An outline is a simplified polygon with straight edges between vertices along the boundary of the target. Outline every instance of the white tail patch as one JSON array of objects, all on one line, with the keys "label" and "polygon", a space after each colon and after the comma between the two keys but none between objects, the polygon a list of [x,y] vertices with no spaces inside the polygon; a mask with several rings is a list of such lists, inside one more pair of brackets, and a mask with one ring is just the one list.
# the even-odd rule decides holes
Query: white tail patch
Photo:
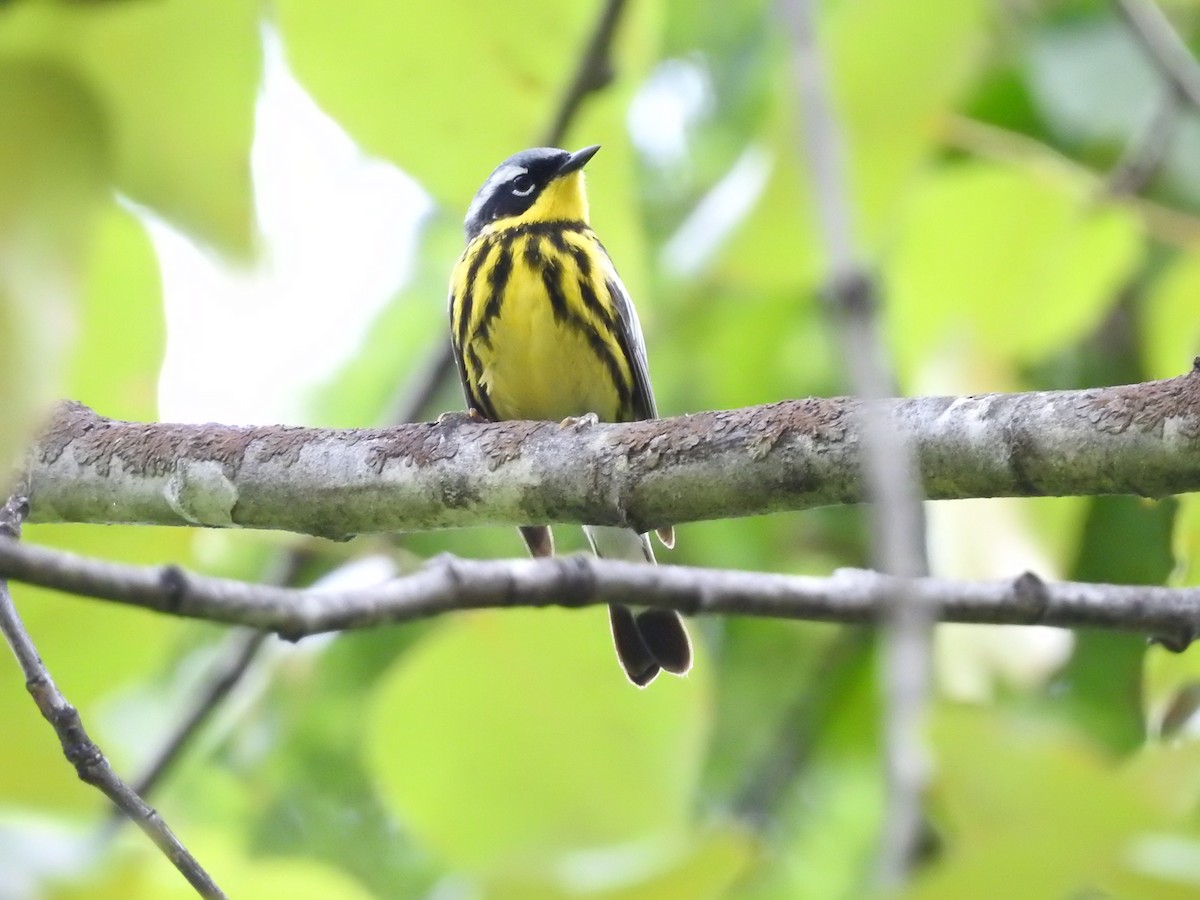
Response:
[{"label": "white tail patch", "polygon": [[648,537],[629,528],[605,526],[584,526],[585,533],[593,550],[598,557],[606,559],[616,559],[634,562],[647,562],[652,564],[656,562]]}]

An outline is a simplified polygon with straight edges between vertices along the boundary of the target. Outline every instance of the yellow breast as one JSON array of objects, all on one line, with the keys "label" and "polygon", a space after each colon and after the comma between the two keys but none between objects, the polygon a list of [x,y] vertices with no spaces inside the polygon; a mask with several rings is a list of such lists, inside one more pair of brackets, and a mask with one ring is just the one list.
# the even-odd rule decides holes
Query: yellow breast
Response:
[{"label": "yellow breast", "polygon": [[[631,369],[616,335],[614,310],[605,279],[610,265],[590,229],[572,230],[554,236],[535,229],[490,235],[493,245],[471,279],[466,271],[456,272],[454,290],[471,299],[456,330],[468,380],[476,379],[490,401],[496,418],[551,420],[594,413],[603,421],[629,420]],[[497,265],[509,271],[496,276]]]}]

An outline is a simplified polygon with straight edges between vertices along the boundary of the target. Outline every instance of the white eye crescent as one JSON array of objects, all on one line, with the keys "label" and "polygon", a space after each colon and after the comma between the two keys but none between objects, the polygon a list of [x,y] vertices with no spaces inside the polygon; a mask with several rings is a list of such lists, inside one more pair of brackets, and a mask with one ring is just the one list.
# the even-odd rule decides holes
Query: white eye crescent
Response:
[{"label": "white eye crescent", "polygon": [[515,196],[525,197],[531,194],[535,187],[535,183],[528,176],[522,175],[513,179],[511,191]]}]

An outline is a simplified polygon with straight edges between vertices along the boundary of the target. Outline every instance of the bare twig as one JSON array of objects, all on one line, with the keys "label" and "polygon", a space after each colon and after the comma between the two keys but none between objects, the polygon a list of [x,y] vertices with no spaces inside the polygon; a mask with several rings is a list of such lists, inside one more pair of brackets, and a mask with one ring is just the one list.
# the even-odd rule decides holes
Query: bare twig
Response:
[{"label": "bare twig", "polygon": [[[135,783],[135,791],[145,799],[158,787],[202,728],[250,669],[270,633],[242,629],[230,636],[229,649],[196,697],[190,711],[185,714],[174,731],[169,734]],[[266,583],[293,587],[301,569],[312,553],[305,547],[292,547],[278,556]],[[124,817],[114,816],[106,828],[111,835],[124,821]]]},{"label": "bare twig", "polygon": [[[602,0],[600,11],[572,77],[553,116],[551,123],[539,141],[544,146],[556,146],[563,140],[570,125],[587,97],[605,88],[613,79],[612,47],[617,27],[627,0]],[[394,402],[392,423],[412,422],[419,419],[454,371],[452,351],[448,338],[439,344]]]},{"label": "bare twig", "polygon": [[[168,737],[135,783],[134,790],[144,798],[152,793],[178,761],[184,750],[249,669],[270,634],[262,631],[242,631],[231,637],[231,650],[195,700],[190,711]],[[113,817],[109,827],[116,827],[124,821],[123,817]]]},{"label": "bare twig", "polygon": [[[1138,193],[1146,187],[1166,158],[1179,127],[1183,104],[1187,102],[1187,93],[1180,79],[1167,74],[1150,116],[1132,137],[1122,156],[1106,180],[1105,188],[1111,196],[1118,197]],[[1154,64],[1163,73],[1171,67],[1163,53],[1170,53],[1180,61],[1176,64],[1184,74],[1184,79],[1200,86],[1200,68],[1157,7],[1146,0],[1118,0],[1118,5],[1133,36],[1154,59]]]},{"label": "bare twig", "polygon": [[607,87],[614,79],[614,68],[612,60],[612,47],[617,27],[627,0],[602,0],[600,13],[591,31],[587,45],[550,125],[544,135],[542,143],[548,146],[556,146],[563,140],[570,125],[585,99],[590,95]]},{"label": "bare twig", "polygon": [[832,104],[822,50],[816,38],[816,12],[812,0],[790,0],[787,5],[792,28],[805,143],[820,226],[830,265],[828,288],[854,393],[863,399],[861,428],[865,446],[863,461],[867,493],[871,500],[872,547],[876,565],[896,577],[883,636],[882,692],[884,696],[885,765],[889,790],[881,843],[880,878],[885,887],[903,884],[915,858],[921,835],[921,808],[928,770],[922,732],[929,687],[934,612],[904,580],[927,572],[923,516],[915,456],[905,436],[891,428],[882,400],[894,391],[892,368],[879,332],[877,287],[857,258],[843,138]]},{"label": "bare twig", "polygon": [[[351,590],[285,588],[196,575],[173,566],[147,567],[119,564],[0,539],[0,577],[169,614],[272,631],[290,640],[316,633],[419,620],[459,610],[490,608],[597,605],[635,595],[643,605],[675,609],[689,615],[742,615],[850,623],[873,622],[886,610],[897,579],[867,570],[844,569],[824,578],[664,565],[651,567],[582,555],[543,559],[467,560],[441,555],[416,571],[380,585]],[[1188,646],[1200,624],[1200,589],[1072,583],[1045,583],[1029,573],[1017,579],[975,582],[928,578],[911,579],[912,590],[945,621],[1108,629],[1152,635],[1174,650]]]},{"label": "bare twig", "polygon": [[[60,741],[64,754],[84,782],[97,788],[144,831],[201,896],[207,898],[225,898],[224,894],[198,862],[171,831],[159,814],[117,776],[99,748],[89,737],[75,708],[71,706],[55,684],[23,624],[14,604],[6,581],[0,580],[0,627],[24,674],[27,687],[44,718],[51,724]],[[15,548],[28,507],[24,498],[12,497],[0,511],[0,544]]]},{"label": "bare twig", "polygon": [[777,730],[763,759],[750,769],[732,804],[733,811],[758,830],[764,830],[775,821],[779,809],[789,796],[787,790],[810,758],[817,741],[845,699],[850,676],[859,670],[865,654],[870,653],[872,634],[861,626],[842,628],[821,651],[821,656],[787,711],[780,718]]},{"label": "bare twig", "polygon": [[[1117,164],[1106,179],[1106,191],[1116,197],[1138,193],[1146,187],[1166,158],[1180,123],[1181,105],[1187,98],[1178,80],[1167,77],[1149,117],[1138,131],[1134,134]],[[1138,9],[1153,4],[1128,0],[1118,3],[1135,38],[1157,58],[1148,38],[1152,30],[1160,33],[1163,28],[1174,37],[1174,32],[1155,7],[1148,10]],[[1184,66],[1191,69],[1193,79],[1200,85],[1200,71],[1192,61]],[[1175,35],[1176,52],[1180,49],[1191,59],[1185,48]],[[1160,20],[1158,27],[1147,24],[1153,20]],[[1156,63],[1161,71],[1166,64]]]},{"label": "bare twig", "polygon": [[1168,84],[1161,91],[1150,116],[1129,142],[1122,155],[1105,180],[1104,190],[1109,196],[1119,197],[1139,193],[1144,190],[1165,160],[1180,123],[1180,97],[1176,88]]},{"label": "bare twig", "polygon": [[1167,18],[1152,0],[1114,0],[1118,9],[1154,64],[1161,73],[1192,106],[1200,111],[1200,66],[1192,55]]},{"label": "bare twig", "polygon": [[[1102,192],[1106,185],[1103,176],[1034,138],[982,122],[952,115],[945,120],[945,140],[949,145],[988,159],[1054,172]],[[1141,197],[1129,195],[1111,195],[1116,202],[1137,214],[1150,236],[1164,243],[1190,250],[1200,243],[1200,219],[1188,213]]]}]

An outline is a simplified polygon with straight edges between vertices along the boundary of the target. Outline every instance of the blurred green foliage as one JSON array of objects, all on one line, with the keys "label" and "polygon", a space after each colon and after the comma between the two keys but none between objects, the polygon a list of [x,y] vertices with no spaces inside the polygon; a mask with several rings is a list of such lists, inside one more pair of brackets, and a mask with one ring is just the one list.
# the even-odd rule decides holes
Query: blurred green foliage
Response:
[{"label": "blurred green foliage", "polygon": [[[232,897],[823,898],[869,896],[884,793],[874,651],[869,633],[796,622],[699,621],[697,670],[639,693],[625,685],[611,657],[602,611],[487,611],[288,646],[276,641],[154,801]],[[0,3],[0,459],[14,458],[52,397],[73,396],[107,415],[151,420],[166,338],[158,264],[140,220],[116,201],[119,192],[234,261],[255,252],[249,158],[264,25],[275,29],[298,79],[363,148],[417,177],[440,205],[423,226],[416,269],[337,376],[310,399],[311,422],[344,427],[382,422],[444,336],[445,277],[461,245],[458,219],[493,164],[545,133],[570,80],[600,4],[461,0],[428,7],[374,0],[25,2]],[[1055,389],[1182,374],[1200,351],[1200,114],[1181,108],[1161,164],[1137,198],[1110,197],[1104,179],[1162,102],[1161,80],[1107,2],[827,0],[819,31],[842,124],[859,238],[883,288],[888,339],[908,394]],[[640,306],[660,408],[667,415],[845,390],[820,298],[823,259],[812,211],[791,56],[775,3],[666,0],[628,4],[613,51],[615,81],[584,104],[564,142],[605,145],[589,172],[594,221]],[[1200,764],[1195,733],[1200,661],[1124,636],[949,627],[938,632],[938,691],[929,732],[933,769],[929,858],[908,891],[911,897],[1192,897],[1200,888]],[[1161,503],[1115,498],[946,504],[930,512],[930,548],[939,574],[992,578],[1021,572],[1129,583],[1198,583],[1200,504],[1191,496]],[[15,664],[0,655],[0,898],[160,898],[192,895],[166,861],[130,830],[96,855],[89,841],[105,813],[99,795],[77,782],[26,694]],[[220,657],[223,631],[16,586],[15,598],[51,670],[121,772],[147,763]],[[858,509],[681,525],[673,562],[812,574],[866,562]],[[27,539],[119,561],[178,563],[237,577],[262,578],[287,541],[279,536],[190,534],[180,529],[29,527]],[[485,529],[306,546],[305,582],[356,556],[386,554],[404,571],[431,554],[517,555],[520,544],[507,530]],[[1167,5],[1184,35],[1194,32],[1200,4],[1181,0]],[[447,384],[430,413],[462,402]]]}]

